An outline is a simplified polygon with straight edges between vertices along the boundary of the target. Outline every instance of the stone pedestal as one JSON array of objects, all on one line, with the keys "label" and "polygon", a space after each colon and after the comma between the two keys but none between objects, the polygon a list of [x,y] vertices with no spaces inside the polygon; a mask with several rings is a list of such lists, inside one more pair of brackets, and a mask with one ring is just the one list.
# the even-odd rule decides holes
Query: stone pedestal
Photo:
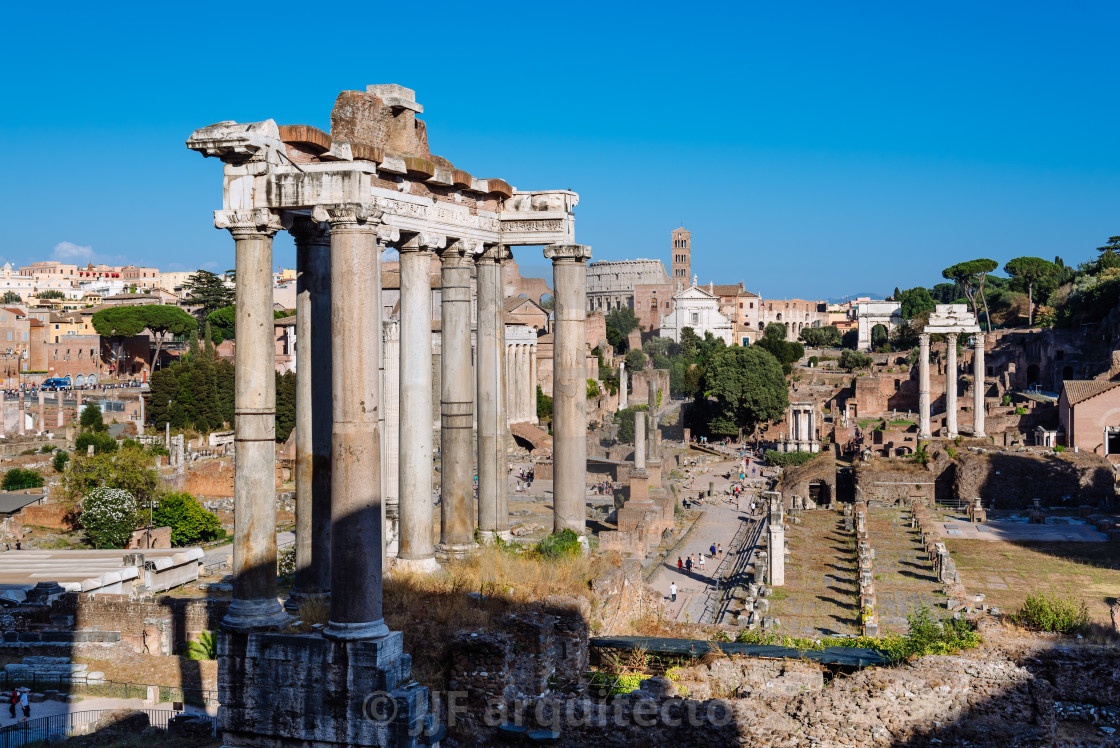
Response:
[{"label": "stone pedestal", "polygon": [[658,458],[652,458],[647,461],[647,470],[649,477],[649,485],[651,489],[660,489],[663,487],[662,476],[662,461]]},{"label": "stone pedestal", "polygon": [[649,475],[646,469],[642,468],[636,468],[630,472],[630,501],[647,501],[649,498]]},{"label": "stone pedestal", "polygon": [[427,713],[428,689],[410,681],[411,658],[403,653],[401,632],[394,632],[371,641],[339,641],[315,635],[251,634],[218,634],[219,700],[218,720],[223,746],[230,748],[339,748],[354,746],[407,748],[437,744],[440,737],[433,716]]}]

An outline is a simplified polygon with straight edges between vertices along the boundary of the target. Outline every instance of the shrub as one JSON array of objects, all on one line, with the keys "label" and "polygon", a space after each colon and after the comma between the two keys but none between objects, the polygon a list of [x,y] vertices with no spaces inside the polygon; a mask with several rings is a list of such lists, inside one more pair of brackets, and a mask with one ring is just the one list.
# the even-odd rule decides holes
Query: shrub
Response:
[{"label": "shrub", "polygon": [[1021,406],[1015,408],[1014,411],[1015,415],[1023,416],[1027,414],[1028,412],[1027,408]]},{"label": "shrub", "polygon": [[37,470],[16,468],[12,468],[5,473],[0,484],[0,490],[9,491],[41,487],[44,483],[44,479]]},{"label": "shrub", "polygon": [[618,431],[617,438],[619,442],[628,443],[634,443],[635,435],[635,414],[640,411],[643,412],[648,411],[648,405],[643,404],[639,404],[620,410],[615,416],[615,420],[618,425]]},{"label": "shrub", "polygon": [[1004,406],[1007,406],[1011,404],[1012,399],[1010,394],[1004,394],[1001,400],[1001,404]]},{"label": "shrub", "polygon": [[537,544],[535,549],[538,555],[547,559],[556,559],[577,556],[583,553],[579,535],[569,528],[564,530],[550,534],[544,538]]},{"label": "shrub", "polygon": [[1089,614],[1085,603],[1070,597],[1049,597],[1042,594],[1028,596],[1024,604],[1012,617],[1016,624],[1035,630],[1067,634],[1075,633],[1087,627],[1089,623]]},{"label": "shrub", "polygon": [[774,466],[780,466],[785,467],[801,465],[813,458],[819,453],[803,452],[795,452],[785,453],[772,450],[767,450],[765,456],[768,464]]},{"label": "shrub", "polygon": [[78,436],[75,442],[76,449],[79,453],[83,454],[87,453],[89,446],[93,445],[94,454],[105,454],[117,451],[118,445],[115,439],[107,433],[95,432],[84,432]]},{"label": "shrub", "polygon": [[873,362],[872,357],[862,352],[846,349],[841,353],[838,362],[839,367],[849,371],[857,369],[870,367]]},{"label": "shrub", "polygon": [[1052,450],[1056,453],[1061,453],[1065,451],[1065,446],[1061,445],[1055,445]]},{"label": "shrub", "polygon": [[215,638],[212,632],[208,631],[201,631],[197,639],[190,642],[186,649],[186,658],[193,660],[215,660],[217,652]]},{"label": "shrub", "polygon": [[171,539],[174,546],[189,545],[222,537],[224,533],[220,521],[216,515],[204,509],[198,501],[188,493],[169,493],[162,498],[153,513],[153,521],[156,526],[170,526],[172,533]]},{"label": "shrub", "polygon": [[295,546],[282,549],[277,556],[277,573],[282,585],[289,586],[294,583],[295,569]]},{"label": "shrub", "polygon": [[819,356],[814,355],[809,357],[808,362],[809,367],[815,367],[819,364],[820,360]]},{"label": "shrub", "polygon": [[56,472],[61,474],[65,469],[70,459],[69,453],[63,450],[59,450],[55,454],[52,460],[52,466]]},{"label": "shrub", "polygon": [[586,392],[586,396],[589,401],[600,396],[600,389],[595,379],[587,379]]},{"label": "shrub", "polygon": [[82,501],[81,523],[89,541],[95,548],[103,549],[124,547],[138,524],[137,501],[131,493],[122,489],[101,487],[93,489]]},{"label": "shrub", "polygon": [[83,431],[104,432],[107,428],[103,421],[103,415],[99,406],[93,402],[89,402],[82,410],[80,416],[80,426]]}]

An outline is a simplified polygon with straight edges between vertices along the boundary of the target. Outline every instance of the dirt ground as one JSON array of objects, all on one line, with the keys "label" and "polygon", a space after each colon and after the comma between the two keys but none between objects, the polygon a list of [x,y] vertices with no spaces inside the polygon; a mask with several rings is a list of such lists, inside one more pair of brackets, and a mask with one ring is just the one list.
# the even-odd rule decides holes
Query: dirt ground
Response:
[{"label": "dirt ground", "polygon": [[1029,594],[1041,593],[1074,597],[1085,602],[1092,620],[1100,624],[1110,624],[1109,606],[1120,596],[1120,547],[1110,543],[1043,542],[1012,542],[948,539],[946,543],[956,564],[964,586],[971,592],[985,593],[986,603],[998,606],[1002,612],[1011,613],[1018,609]]}]

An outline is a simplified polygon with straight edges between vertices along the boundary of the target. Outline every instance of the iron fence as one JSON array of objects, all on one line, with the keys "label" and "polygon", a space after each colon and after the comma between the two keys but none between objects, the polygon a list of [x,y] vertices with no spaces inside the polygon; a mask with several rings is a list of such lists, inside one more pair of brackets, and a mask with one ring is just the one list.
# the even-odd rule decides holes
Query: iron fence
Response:
[{"label": "iron fence", "polygon": [[[117,710],[90,710],[50,716],[28,720],[0,728],[0,748],[11,748],[79,735],[88,734],[104,714]],[[182,713],[168,710],[141,709],[148,717],[151,726],[166,730],[170,719]],[[216,734],[217,726],[216,719],[208,715],[195,714],[191,716],[210,724],[212,734]]]},{"label": "iron fence", "polygon": [[66,675],[48,676],[41,674],[22,675],[0,670],[0,691],[9,692],[14,689],[24,687],[40,693],[52,691],[69,695],[129,699],[147,699],[149,689],[157,689],[159,702],[179,702],[199,707],[218,706],[217,690],[183,687],[85,678]]}]

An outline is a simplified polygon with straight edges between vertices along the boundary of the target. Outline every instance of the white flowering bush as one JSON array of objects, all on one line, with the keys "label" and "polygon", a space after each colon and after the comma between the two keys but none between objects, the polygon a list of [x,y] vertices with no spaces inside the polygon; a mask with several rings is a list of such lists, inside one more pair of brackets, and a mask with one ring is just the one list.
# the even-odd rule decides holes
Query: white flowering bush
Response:
[{"label": "white flowering bush", "polygon": [[82,509],[80,520],[89,542],[96,548],[102,549],[115,548],[123,548],[127,543],[138,522],[138,506],[135,498],[128,490],[101,487],[91,490],[81,503]]}]

